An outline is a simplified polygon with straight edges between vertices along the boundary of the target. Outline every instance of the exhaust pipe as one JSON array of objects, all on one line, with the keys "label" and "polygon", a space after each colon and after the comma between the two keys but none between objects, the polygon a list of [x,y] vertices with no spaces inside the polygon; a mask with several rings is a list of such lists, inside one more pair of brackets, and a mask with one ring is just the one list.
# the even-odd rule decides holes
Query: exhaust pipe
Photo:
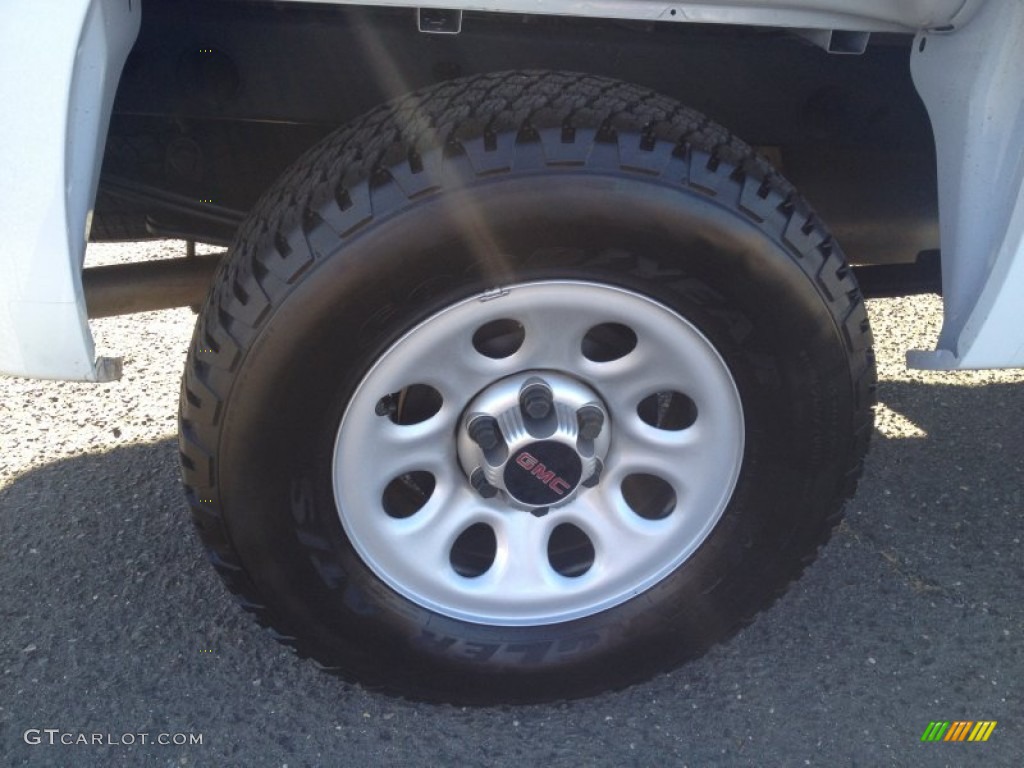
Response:
[{"label": "exhaust pipe", "polygon": [[130,264],[88,268],[84,270],[82,277],[88,318],[98,318],[186,306],[198,306],[203,303],[223,254],[211,254]]}]

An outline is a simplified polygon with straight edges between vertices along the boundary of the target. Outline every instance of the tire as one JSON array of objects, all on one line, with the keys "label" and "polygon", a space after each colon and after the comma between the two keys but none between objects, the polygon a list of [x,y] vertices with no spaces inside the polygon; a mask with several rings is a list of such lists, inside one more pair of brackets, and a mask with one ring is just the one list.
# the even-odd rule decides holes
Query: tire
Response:
[{"label": "tire", "polygon": [[752,150],[700,115],[645,89],[586,75],[528,72],[484,75],[438,85],[377,109],[312,149],[262,200],[243,227],[202,311],[186,365],[181,398],[180,449],[187,496],[202,542],[229,588],[280,640],[351,681],[413,698],[464,703],[522,702],[578,697],[631,684],[692,658],[737,631],[783,592],[827,540],[860,473],[872,426],[874,366],[864,302],[841,252],[806,204]]}]

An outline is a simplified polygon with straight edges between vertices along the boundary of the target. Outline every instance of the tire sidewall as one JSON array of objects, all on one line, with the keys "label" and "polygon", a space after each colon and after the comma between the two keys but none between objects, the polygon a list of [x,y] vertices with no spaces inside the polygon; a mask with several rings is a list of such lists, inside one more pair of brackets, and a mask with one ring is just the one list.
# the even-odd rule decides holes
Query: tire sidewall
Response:
[{"label": "tire sidewall", "polygon": [[[318,656],[354,658],[365,680],[429,690],[443,684],[457,698],[487,689],[468,673],[502,680],[502,698],[537,695],[537,684],[578,694],[631,681],[701,652],[746,620],[793,577],[786,551],[800,549],[819,526],[806,521],[837,505],[836,491],[852,450],[844,431],[853,407],[849,365],[837,326],[813,281],[770,227],[703,193],[621,170],[550,170],[474,182],[379,214],[371,225],[342,242],[281,301],[245,356],[225,408],[218,470],[224,506],[233,509],[228,532],[248,571],[257,574],[272,609],[322,649]],[[333,446],[346,404],[373,363],[397,340],[444,307],[502,285],[554,279],[595,281],[630,289],[662,303],[694,324],[715,346],[736,381],[745,412],[746,448],[740,479],[724,515],[697,552],[661,582],[626,603],[583,619],[537,627],[492,627],[455,620],[421,608],[386,587],[359,558],[341,527],[332,487]]]}]

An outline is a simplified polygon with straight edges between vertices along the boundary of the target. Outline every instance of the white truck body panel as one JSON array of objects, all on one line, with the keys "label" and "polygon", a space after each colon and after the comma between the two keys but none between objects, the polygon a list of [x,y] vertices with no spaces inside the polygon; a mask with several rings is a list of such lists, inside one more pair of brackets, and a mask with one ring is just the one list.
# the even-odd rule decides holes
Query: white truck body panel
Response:
[{"label": "white truck body panel", "polygon": [[[936,352],[911,354],[910,363],[921,368],[1024,367],[1024,101],[1024,4],[1017,0],[728,0],[667,3],[654,0],[505,0],[481,2],[377,0],[376,5],[786,27],[800,30],[917,31],[925,50],[914,49],[913,74],[935,127],[938,150],[946,321]],[[100,381],[118,377],[119,362],[95,358],[80,279],[90,211],[94,201],[109,118],[121,69],[140,28],[141,0],[5,0],[0,7],[0,101],[10,117],[0,123],[0,166],[5,170],[0,196],[0,373],[46,378]]]},{"label": "white truck body panel", "polygon": [[937,147],[942,265],[944,289],[944,322],[936,352],[911,352],[907,361],[914,367],[933,369],[1024,367],[1024,2],[998,0],[986,3],[969,25],[955,34],[920,36],[913,49],[910,71],[929,112]]},{"label": "white truck body panel", "polygon": [[0,123],[0,166],[4,174],[0,189],[0,360],[1,372],[34,377],[101,381],[119,376],[116,361],[94,359],[93,339],[86,317],[81,278],[90,209],[94,200],[111,108],[122,66],[137,35],[140,21],[139,0],[5,0],[0,6],[0,100],[6,116]]},{"label": "white truck body panel", "polygon": [[[912,31],[960,26],[967,21],[983,0],[787,0],[711,0],[703,2],[667,2],[663,0],[498,0],[485,2],[460,0],[375,0],[372,4],[378,6],[433,8],[472,11],[626,19],[631,20],[729,24],[807,29],[874,31]],[[361,4],[356,0],[315,0],[322,3]],[[282,0],[286,2],[307,2],[307,0]]]}]

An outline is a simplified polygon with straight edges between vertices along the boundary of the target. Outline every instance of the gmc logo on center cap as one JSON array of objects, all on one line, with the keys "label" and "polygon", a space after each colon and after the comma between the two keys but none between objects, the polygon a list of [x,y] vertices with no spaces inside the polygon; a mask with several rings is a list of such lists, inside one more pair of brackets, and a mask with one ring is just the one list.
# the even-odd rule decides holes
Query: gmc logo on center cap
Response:
[{"label": "gmc logo on center cap", "polygon": [[562,478],[556,475],[555,471],[548,468],[529,452],[523,451],[516,457],[515,462],[521,467],[529,471],[532,476],[558,494],[562,495],[571,488],[571,484]]}]

